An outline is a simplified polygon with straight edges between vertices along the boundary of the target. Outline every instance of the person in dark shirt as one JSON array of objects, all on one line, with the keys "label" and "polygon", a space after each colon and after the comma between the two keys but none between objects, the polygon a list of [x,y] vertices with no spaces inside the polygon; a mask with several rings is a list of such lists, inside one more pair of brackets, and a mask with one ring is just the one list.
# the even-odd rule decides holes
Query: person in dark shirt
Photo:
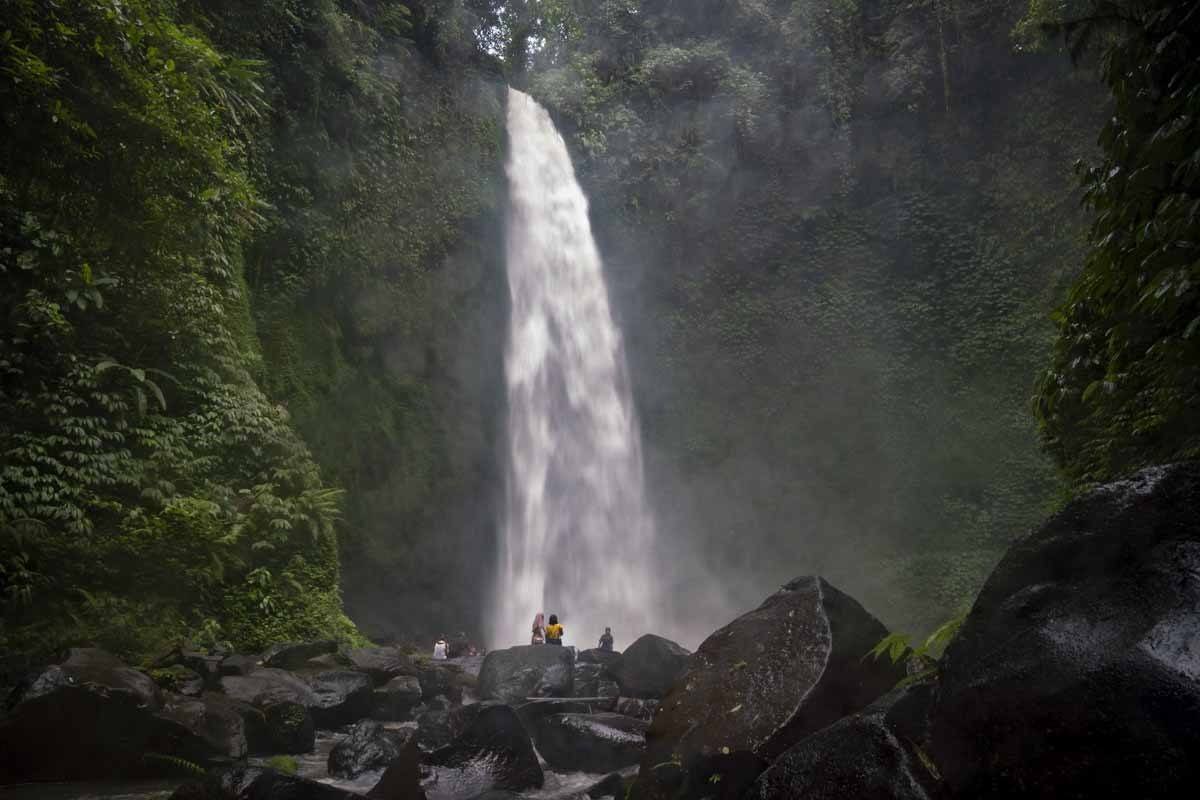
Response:
[{"label": "person in dark shirt", "polygon": [[610,627],[606,627],[604,634],[600,637],[599,644],[599,650],[610,652],[613,651],[614,638],[613,638]]}]

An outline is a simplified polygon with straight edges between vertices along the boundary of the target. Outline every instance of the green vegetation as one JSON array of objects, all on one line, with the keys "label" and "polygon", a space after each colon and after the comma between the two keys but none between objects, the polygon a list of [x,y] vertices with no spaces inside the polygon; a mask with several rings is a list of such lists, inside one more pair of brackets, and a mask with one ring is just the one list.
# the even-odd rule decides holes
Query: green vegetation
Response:
[{"label": "green vegetation", "polygon": [[1039,452],[1035,422],[1023,411],[1035,375],[1049,357],[1054,335],[1049,313],[1085,251],[1086,216],[1079,211],[1071,163],[1089,155],[1105,102],[1093,74],[1054,52],[1031,52],[1012,37],[1024,9],[968,0],[872,3],[795,0],[700,2],[607,0],[576,5],[572,39],[532,58],[529,89],[554,109],[576,153],[630,346],[634,387],[647,439],[648,473],[661,520],[680,552],[707,552],[736,609],[757,602],[764,582],[819,571],[897,628],[930,630],[974,593],[1008,543],[1038,521],[1061,495],[1052,464]]},{"label": "green vegetation", "polygon": [[268,760],[266,765],[270,768],[287,775],[293,775],[297,774],[299,767],[297,760],[291,756],[282,755],[273,757]]},{"label": "green vegetation", "polygon": [[1081,16],[1052,23],[1077,53],[1098,44],[1104,47],[1103,74],[1115,101],[1114,112],[1100,134],[1101,159],[1081,171],[1088,206],[1095,214],[1085,267],[1056,316],[1060,333],[1051,367],[1042,375],[1034,405],[1048,449],[1074,484],[1086,485],[1117,477],[1144,465],[1200,456],[1200,256],[1200,68],[1195,47],[1200,31],[1200,10],[1193,2],[1095,1],[1078,10]]}]

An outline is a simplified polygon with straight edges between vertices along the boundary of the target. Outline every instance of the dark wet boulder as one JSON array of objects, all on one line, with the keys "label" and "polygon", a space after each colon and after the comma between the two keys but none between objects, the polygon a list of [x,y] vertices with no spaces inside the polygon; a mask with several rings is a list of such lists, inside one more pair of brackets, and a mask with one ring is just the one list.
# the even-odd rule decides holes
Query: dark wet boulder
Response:
[{"label": "dark wet boulder", "polygon": [[417,716],[417,735],[420,746],[427,750],[435,750],[449,744],[469,727],[481,712],[496,703],[487,702],[477,704],[424,711]]},{"label": "dark wet boulder", "polygon": [[146,776],[161,773],[171,757],[206,765],[243,755],[247,749],[241,719],[228,700],[218,697],[197,699],[163,694],[148,675],[133,669],[110,654],[94,649],[75,649],[63,663],[46,668],[19,692],[9,713],[0,722],[0,783],[22,780],[54,780]]},{"label": "dark wet boulder", "polygon": [[931,716],[932,758],[955,793],[972,798],[1032,797],[1037,798],[1110,797],[1168,798],[1192,795],[1200,775],[1200,512],[1200,464],[1192,463],[1149,469],[1075,499],[1039,529],[1014,544],[989,577],[959,633],[944,655],[937,698]]},{"label": "dark wet boulder", "polygon": [[[904,675],[903,669],[887,662],[862,657],[887,634],[886,628],[855,601],[818,577],[806,577],[793,580],[756,609],[709,636],[690,659],[686,671],[660,705],[650,726],[642,772],[634,788],[634,798],[660,798],[677,796],[669,787],[658,783],[650,767],[666,762],[679,761],[687,767],[685,776],[694,778],[693,759],[701,759],[700,768],[709,769],[703,759],[749,753],[768,762],[800,739],[865,706],[892,688]],[[631,648],[625,654],[623,665],[629,665]]]},{"label": "dark wet boulder", "polygon": [[576,697],[592,698],[597,697],[617,697],[621,693],[618,684],[603,665],[596,663],[590,663],[576,662],[574,669],[572,694]]},{"label": "dark wet boulder", "polygon": [[267,667],[288,670],[302,669],[310,659],[329,654],[336,653],[338,649],[336,641],[318,641],[303,643],[283,643],[272,646],[263,654],[263,665]]},{"label": "dark wet boulder", "polygon": [[493,651],[486,656],[479,677],[478,688],[480,699],[497,700],[508,703],[518,703],[530,697],[569,697],[573,692],[573,653],[569,648],[541,645],[529,645]]},{"label": "dark wet boulder", "polygon": [[181,664],[175,664],[169,667],[151,670],[150,675],[161,689],[165,691],[192,697],[198,697],[203,693],[206,687],[205,680],[193,670]]},{"label": "dark wet boulder", "polygon": [[267,754],[295,754],[311,752],[315,746],[316,723],[308,707],[289,701],[272,702],[260,709],[264,726],[260,729],[248,727],[248,732],[252,732],[249,739],[252,752]]},{"label": "dark wet boulder", "polygon": [[423,762],[433,773],[423,786],[430,800],[463,800],[496,790],[518,792],[543,786],[544,776],[528,733],[512,708],[502,704],[486,704],[476,712],[470,722],[451,744],[428,755]]},{"label": "dark wet boulder", "polygon": [[610,772],[637,764],[641,758],[645,748],[645,735],[649,723],[630,717],[612,713],[593,714],[556,714],[540,720],[535,730],[538,751],[550,766],[557,770],[596,773]]},{"label": "dark wet boulder", "polygon": [[744,800],[788,800],[801,797],[816,800],[840,800],[844,798],[877,798],[881,800],[934,800],[947,797],[946,788],[927,752],[927,717],[934,687],[926,685],[893,692],[863,711],[849,716],[799,742],[774,761],[757,779],[750,790],[740,797]]},{"label": "dark wet boulder", "polygon": [[347,650],[345,654],[353,669],[370,675],[376,686],[381,687],[401,676],[416,676],[418,672],[413,660],[394,647],[371,647]]},{"label": "dark wet boulder", "polygon": [[[221,676],[220,665],[226,655],[216,654],[185,649],[176,649],[160,658],[153,664],[152,674],[160,675],[166,672],[182,672],[180,668],[185,669],[198,676],[203,683],[202,689],[216,690]],[[170,691],[178,691],[177,688],[163,687]]]},{"label": "dark wet boulder", "polygon": [[155,754],[170,754],[198,764],[208,764],[223,760],[234,760],[244,757],[249,751],[245,722],[236,702],[219,694],[209,692],[199,697],[167,696],[163,708],[156,714],[157,724],[148,746],[148,752]]},{"label": "dark wet boulder", "polygon": [[316,725],[311,710],[318,705],[317,695],[307,683],[289,672],[273,668],[259,668],[249,675],[239,676],[227,676],[221,679],[221,685],[227,697],[245,705],[242,715],[245,722],[250,750],[255,753],[301,753],[310,751],[314,745]]},{"label": "dark wet boulder", "polygon": [[347,670],[337,670],[317,674],[309,678],[309,683],[317,700],[311,710],[315,723],[322,728],[334,728],[344,726],[365,718],[371,714],[373,703],[373,684],[371,678],[364,673]]},{"label": "dark wet boulder", "polygon": [[222,677],[227,676],[243,676],[248,675],[258,668],[259,658],[255,656],[234,654],[225,657],[220,664],[220,674]]},{"label": "dark wet boulder", "polygon": [[622,697],[617,700],[613,710],[617,713],[647,721],[652,721],[661,701],[636,698],[626,698]]},{"label": "dark wet boulder", "polygon": [[414,708],[420,704],[422,694],[419,680],[413,676],[397,676],[373,692],[372,709],[372,718],[383,721],[398,721],[407,719]]},{"label": "dark wet boulder", "polygon": [[622,654],[616,651],[594,648],[580,651],[577,656],[577,662],[598,664],[607,668],[610,673],[615,676],[618,667],[622,659]]},{"label": "dark wet boulder", "polygon": [[183,785],[172,794],[170,800],[354,800],[360,796],[323,783],[280,773],[270,769],[245,766],[234,766]]},{"label": "dark wet boulder", "polygon": [[421,756],[415,737],[409,736],[403,743],[399,754],[389,765],[382,775],[380,780],[370,791],[367,796],[373,800],[426,800],[426,795],[421,785],[422,777],[422,769],[420,763]]},{"label": "dark wet boulder", "polygon": [[555,714],[588,714],[612,712],[616,709],[616,698],[534,698],[517,704],[514,708],[529,731],[535,730],[540,720]]},{"label": "dark wet boulder", "polygon": [[286,701],[309,707],[317,705],[317,697],[308,683],[291,673],[281,669],[263,667],[248,675],[232,675],[223,677],[220,684],[223,692],[231,698],[260,707],[276,702]]},{"label": "dark wet boulder", "polygon": [[687,666],[690,653],[674,642],[652,634],[646,634],[634,642],[624,653],[613,669],[623,696],[656,699],[662,698],[682,675]]},{"label": "dark wet boulder", "polygon": [[417,675],[422,692],[423,699],[427,700],[439,696],[443,696],[455,703],[461,703],[463,695],[463,688],[469,682],[461,666],[444,662],[430,662],[418,667]]},{"label": "dark wet boulder", "polygon": [[328,761],[328,771],[331,776],[349,779],[356,778],[368,771],[384,769],[399,757],[410,739],[415,738],[415,731],[410,730],[396,731],[387,730],[378,721],[364,720],[353,726],[346,737],[338,742],[331,751]]},{"label": "dark wet boulder", "polygon": [[328,653],[308,660],[298,671],[306,674],[351,669],[353,664],[346,656],[340,653]]}]

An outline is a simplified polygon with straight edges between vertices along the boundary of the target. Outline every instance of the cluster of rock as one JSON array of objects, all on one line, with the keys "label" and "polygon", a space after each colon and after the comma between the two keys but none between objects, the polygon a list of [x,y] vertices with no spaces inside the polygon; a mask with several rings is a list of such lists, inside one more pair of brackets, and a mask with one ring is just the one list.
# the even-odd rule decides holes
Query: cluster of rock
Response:
[{"label": "cluster of rock", "polygon": [[[329,773],[347,778],[382,769],[373,800],[503,800],[543,786],[543,765],[564,772],[608,773],[586,796],[660,800],[773,800],[777,798],[890,798],[896,800],[1034,797],[1184,797],[1200,772],[1200,465],[1154,469],[1082,497],[1016,545],[996,568],[932,678],[900,688],[905,667],[865,656],[888,632],[861,605],[819,577],[798,577],[750,612],[708,637],[693,655],[661,637],[645,635],[622,654],[549,647],[520,647],[489,653],[475,683],[457,666],[418,664],[387,648],[339,653],[329,645],[287,646],[255,659],[177,654],[158,676],[172,691],[99,651],[78,650],[22,688],[0,726],[0,775],[4,780],[107,776],[145,769],[144,753],[166,754],[208,765],[232,763],[179,790],[175,800],[346,800],[355,796],[336,788],[233,762],[250,752],[294,752],[311,748],[313,727],[355,725],[329,756]],[[415,715],[416,728],[392,730],[379,721]],[[481,702],[462,702],[472,686]]]}]

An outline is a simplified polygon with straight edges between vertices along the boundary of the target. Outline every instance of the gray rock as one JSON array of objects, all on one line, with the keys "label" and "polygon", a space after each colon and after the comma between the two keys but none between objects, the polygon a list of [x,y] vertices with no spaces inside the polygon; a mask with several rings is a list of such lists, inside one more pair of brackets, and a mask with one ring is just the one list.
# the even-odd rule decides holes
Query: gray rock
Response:
[{"label": "gray rock", "polygon": [[508,703],[518,703],[530,697],[569,697],[573,692],[573,655],[570,649],[563,647],[529,645],[493,651],[486,656],[479,678],[479,696],[483,699],[497,700]]},{"label": "gray rock", "polygon": [[320,673],[308,679],[316,700],[311,710],[317,726],[323,728],[334,728],[347,725],[370,716],[374,699],[372,679],[364,673],[346,670],[338,670]]},{"label": "gray rock", "polygon": [[205,764],[220,759],[236,760],[245,756],[249,751],[244,720],[234,701],[215,693],[206,693],[200,697],[177,696],[167,695],[163,709],[156,715],[162,724],[158,725],[149,745],[151,753],[174,755],[195,763]]},{"label": "gray rock", "polygon": [[799,797],[815,800],[840,800],[844,798],[877,798],[881,800],[933,800],[946,797],[946,789],[926,751],[927,715],[933,692],[931,685],[893,692],[864,711],[847,717],[804,739],[775,760],[757,779],[748,793],[740,796],[746,800],[788,800]]},{"label": "gray rock", "polygon": [[635,698],[627,698],[621,697],[613,707],[617,713],[644,720],[648,722],[653,720],[655,714],[660,706],[660,701]]},{"label": "gray rock", "polygon": [[244,676],[227,676],[221,679],[221,686],[227,696],[252,708],[241,712],[246,726],[251,753],[301,753],[310,751],[314,745],[316,728],[311,710],[318,706],[318,698],[310,686],[295,675],[280,669],[264,667]]},{"label": "gray rock", "polygon": [[[647,737],[647,751],[632,797],[659,799],[678,796],[671,786],[659,783],[651,767],[669,761],[683,762],[686,780],[695,783],[695,769],[709,770],[707,763],[692,763],[694,757],[715,753],[730,756],[724,760],[742,776],[757,759],[767,763],[804,737],[867,705],[892,688],[905,674],[886,660],[864,659],[864,655],[888,633],[885,627],[854,600],[817,577],[793,580],[755,609],[709,636],[687,662],[687,668],[655,713]],[[624,653],[622,671],[637,661],[637,643]],[[739,753],[750,753],[757,758],[742,758]]]},{"label": "gray rock", "polygon": [[415,732],[410,730],[396,731],[387,730],[377,721],[366,720],[358,723],[351,728],[348,735],[334,746],[328,760],[328,773],[333,776],[352,780],[366,772],[386,768],[399,757],[410,739],[415,738]]},{"label": "gray rock", "polygon": [[964,624],[943,658],[936,703],[931,713],[931,755],[953,792],[965,798],[1030,798],[1107,797],[1170,798],[1193,795],[1200,776],[1200,513],[1200,464],[1192,463],[1149,469],[1075,499],[1042,527],[1014,544],[989,577]]},{"label": "gray rock", "polygon": [[383,687],[373,690],[372,717],[377,720],[388,721],[399,721],[407,719],[414,708],[420,704],[422,693],[419,681],[415,676],[400,676],[388,681]]},{"label": "gray rock", "polygon": [[264,653],[263,664],[267,667],[287,670],[302,669],[310,659],[324,655],[338,652],[337,643],[332,641],[319,641],[303,643],[286,643],[274,645]]},{"label": "gray rock", "polygon": [[376,686],[383,686],[401,676],[416,676],[418,672],[413,661],[395,647],[373,647],[348,650],[346,654],[352,668],[370,675]]},{"label": "gray rock", "polygon": [[660,699],[668,692],[687,667],[689,652],[674,642],[652,634],[646,634],[634,642],[622,655],[621,659],[612,667],[623,696],[653,699]]},{"label": "gray rock", "polygon": [[538,751],[549,765],[560,771],[598,773],[610,772],[637,764],[644,753],[647,722],[615,713],[593,714],[558,714],[543,718],[536,727],[535,732]]},{"label": "gray rock", "polygon": [[431,770],[431,777],[423,785],[429,800],[459,800],[476,797],[486,792],[496,790],[517,792],[542,787],[544,776],[528,733],[511,707],[499,704],[483,704],[474,714],[469,723],[450,745],[439,749],[426,757],[425,763]]},{"label": "gray rock", "polygon": [[227,676],[243,676],[248,675],[258,668],[258,657],[254,656],[234,654],[226,657],[220,662],[220,674],[222,677]]}]

